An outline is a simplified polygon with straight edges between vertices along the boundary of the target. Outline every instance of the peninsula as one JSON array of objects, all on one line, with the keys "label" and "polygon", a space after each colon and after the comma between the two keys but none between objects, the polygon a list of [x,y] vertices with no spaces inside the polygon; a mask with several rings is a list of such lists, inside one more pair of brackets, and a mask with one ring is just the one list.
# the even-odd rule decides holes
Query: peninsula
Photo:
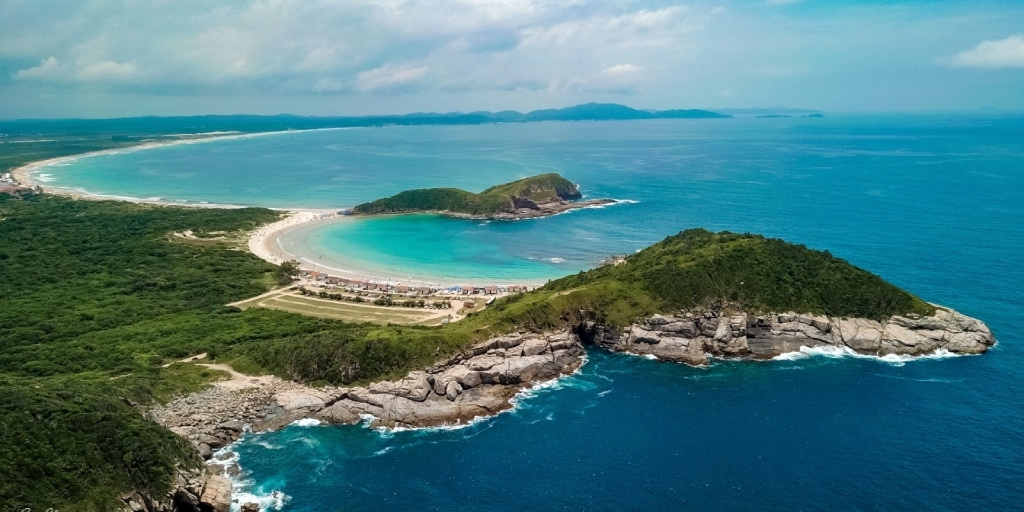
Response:
[{"label": "peninsula", "polygon": [[600,199],[577,201],[583,197],[577,185],[556,173],[548,173],[494,186],[477,194],[456,188],[436,188],[408,190],[393,196],[358,205],[352,211],[357,214],[436,213],[448,216],[464,218],[514,220],[549,216],[574,209],[616,203],[611,199]]}]

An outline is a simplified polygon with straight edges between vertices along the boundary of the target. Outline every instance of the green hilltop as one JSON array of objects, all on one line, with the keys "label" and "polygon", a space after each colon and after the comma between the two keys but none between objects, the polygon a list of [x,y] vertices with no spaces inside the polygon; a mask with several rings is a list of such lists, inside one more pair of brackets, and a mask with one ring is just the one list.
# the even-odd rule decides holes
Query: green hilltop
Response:
[{"label": "green hilltop", "polygon": [[[843,317],[887,318],[896,314],[933,314],[934,308],[915,296],[829,253],[759,235],[691,229],[669,237],[625,259],[620,265],[608,265],[553,281],[535,292],[497,304],[493,311],[504,310],[509,317],[494,320],[514,325],[535,323],[539,327],[555,326],[570,314],[580,310],[588,311],[593,318],[612,327],[625,327],[641,317],[728,302],[752,312],[780,312],[791,311]],[[496,314],[489,310],[479,314]]]},{"label": "green hilltop", "polygon": [[393,196],[358,205],[352,210],[357,213],[366,214],[426,212],[446,212],[471,215],[490,215],[504,212],[511,213],[522,207],[533,208],[538,204],[579,199],[581,195],[575,184],[556,173],[547,173],[495,186],[478,193],[474,193],[455,188],[433,188],[408,190]]}]

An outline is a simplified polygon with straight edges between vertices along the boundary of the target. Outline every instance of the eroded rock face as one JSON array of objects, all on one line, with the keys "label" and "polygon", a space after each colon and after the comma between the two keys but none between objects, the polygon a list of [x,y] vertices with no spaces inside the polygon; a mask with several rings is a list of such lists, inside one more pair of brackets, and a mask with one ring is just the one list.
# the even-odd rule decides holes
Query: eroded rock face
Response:
[{"label": "eroded rock face", "polygon": [[355,388],[343,391],[332,404],[313,415],[316,419],[336,423],[353,423],[368,415],[373,417],[372,426],[432,426],[465,422],[477,417],[492,415],[511,407],[510,400],[520,388],[574,372],[582,363],[584,354],[582,345],[574,334],[567,333],[523,334],[493,338],[468,349],[463,353],[424,371],[412,372],[400,381],[375,383],[368,388]]},{"label": "eroded rock face", "polygon": [[231,501],[231,496],[232,486],[230,481],[226,476],[218,475],[212,475],[207,479],[205,488],[200,499],[199,507],[201,511],[225,512],[229,512]]},{"label": "eroded rock face", "polygon": [[656,315],[621,332],[612,332],[593,325],[581,326],[581,330],[589,333],[589,341],[613,351],[652,355],[665,360],[703,366],[711,356],[759,359],[769,359],[788,352],[799,351],[801,347],[831,346],[848,348],[859,353],[883,356],[890,354],[917,356],[935,353],[938,349],[960,354],[975,354],[984,352],[996,342],[992,333],[982,322],[949,309],[939,308],[933,316],[894,316],[883,322],[861,318],[833,318],[791,312],[754,315],[728,307],[717,309],[684,311],[672,316]]}]

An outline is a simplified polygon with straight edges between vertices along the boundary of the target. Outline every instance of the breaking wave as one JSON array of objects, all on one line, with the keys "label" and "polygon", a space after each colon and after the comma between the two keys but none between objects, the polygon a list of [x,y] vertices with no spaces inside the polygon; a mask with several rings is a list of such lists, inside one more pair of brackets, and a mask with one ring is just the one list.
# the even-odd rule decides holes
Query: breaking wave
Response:
[{"label": "breaking wave", "polygon": [[849,357],[850,358],[868,359],[886,363],[895,366],[902,366],[910,361],[930,359],[943,359],[961,356],[940,347],[931,353],[917,356],[890,354],[882,356],[861,354],[848,347],[841,347],[829,345],[823,346],[811,347],[801,346],[799,350],[782,354],[773,358],[774,361],[793,361],[807,359],[815,356],[836,359]]}]

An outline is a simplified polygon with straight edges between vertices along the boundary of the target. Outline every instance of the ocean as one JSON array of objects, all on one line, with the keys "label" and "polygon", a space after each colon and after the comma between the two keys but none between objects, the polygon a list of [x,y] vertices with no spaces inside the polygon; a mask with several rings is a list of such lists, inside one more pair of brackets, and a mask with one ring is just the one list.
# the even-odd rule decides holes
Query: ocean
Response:
[{"label": "ocean", "polygon": [[984,320],[1000,342],[983,356],[897,361],[813,353],[771,362],[716,362],[704,369],[594,351],[579,374],[521,397],[516,410],[458,429],[380,432],[364,427],[291,426],[280,431],[246,436],[235,447],[245,473],[240,479],[246,491],[267,501],[279,490],[283,510],[553,510],[810,509],[1011,510],[1024,504],[1024,337],[1015,331],[1024,302],[1024,120],[961,116],[836,116],[824,118],[629,121],[365,128],[251,136],[80,159],[40,171],[53,184],[112,195],[276,207],[344,207],[416,187],[453,186],[474,190],[533,174],[556,171],[579,184],[586,196],[621,199],[621,204],[530,221],[485,222],[421,216],[373,218],[320,226],[295,243],[324,265],[359,259],[397,276],[436,275],[468,280],[546,280],[589,268],[609,254],[629,253],[690,226],[760,233],[830,251],[926,299]]}]

